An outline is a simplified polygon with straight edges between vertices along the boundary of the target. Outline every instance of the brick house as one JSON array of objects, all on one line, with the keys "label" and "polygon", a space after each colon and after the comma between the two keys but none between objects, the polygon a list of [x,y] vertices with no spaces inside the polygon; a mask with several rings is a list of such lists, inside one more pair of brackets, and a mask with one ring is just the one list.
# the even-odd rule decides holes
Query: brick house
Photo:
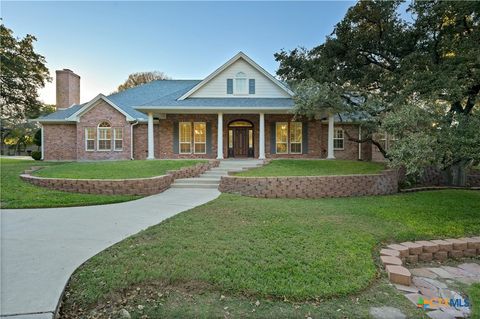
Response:
[{"label": "brick house", "polygon": [[170,158],[237,158],[250,157],[262,159],[279,157],[298,158],[323,158],[381,160],[381,153],[372,150],[372,145],[368,143],[359,144],[348,140],[345,133],[356,137],[361,135],[361,128],[356,121],[341,121],[334,115],[314,119],[296,118],[292,115],[293,101],[293,92],[243,53],[241,51],[203,80],[158,80],[107,96],[100,94],[88,103],[80,104],[80,77],[68,69],[57,71],[57,111],[44,117],[36,119],[42,126],[42,155],[45,160],[159,159]]}]

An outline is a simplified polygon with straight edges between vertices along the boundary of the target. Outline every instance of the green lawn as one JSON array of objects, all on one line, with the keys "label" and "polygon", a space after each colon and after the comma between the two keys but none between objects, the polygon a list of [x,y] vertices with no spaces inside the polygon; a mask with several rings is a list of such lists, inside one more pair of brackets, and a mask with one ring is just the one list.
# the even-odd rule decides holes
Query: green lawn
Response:
[{"label": "green lawn", "polygon": [[53,165],[35,172],[34,175],[44,177],[70,178],[81,179],[121,179],[151,177],[163,175],[169,170],[176,170],[185,167],[194,165],[198,163],[207,162],[204,160],[136,160],[134,161],[111,161],[89,162],[72,162],[61,165]]},{"label": "green lawn", "polygon": [[127,308],[135,319],[146,315],[151,318],[202,317],[276,318],[280,317],[345,318],[367,317],[371,305],[390,305],[402,308],[409,318],[418,318],[425,313],[415,308],[409,301],[388,285],[384,275],[379,276],[378,249],[389,242],[475,235],[480,234],[480,192],[459,190],[432,191],[386,196],[310,200],[294,199],[260,199],[225,194],[212,202],[175,216],[132,237],[104,251],[87,262],[73,275],[64,300],[63,313],[79,317],[94,317],[100,313]]},{"label": "green lawn", "polygon": [[369,174],[379,173],[384,169],[384,165],[380,163],[356,161],[338,160],[296,160],[280,159],[271,161],[269,164],[261,167],[236,174],[237,176],[257,177],[280,176],[308,176],[331,175]]},{"label": "green lawn", "polygon": [[7,159],[1,158],[0,163],[1,169],[0,208],[31,208],[46,207],[79,206],[112,203],[126,201],[141,198],[138,196],[104,195],[81,194],[56,191],[32,185],[21,180],[19,176],[23,171],[35,165],[39,165],[51,167],[66,165],[61,163],[38,162],[22,160]]}]

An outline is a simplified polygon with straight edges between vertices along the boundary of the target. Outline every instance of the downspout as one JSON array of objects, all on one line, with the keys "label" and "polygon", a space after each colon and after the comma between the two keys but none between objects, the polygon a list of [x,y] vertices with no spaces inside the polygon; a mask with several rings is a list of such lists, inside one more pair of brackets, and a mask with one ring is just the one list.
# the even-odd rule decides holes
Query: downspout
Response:
[{"label": "downspout", "polygon": [[41,159],[43,162],[44,158],[44,128],[43,124],[40,123],[41,129]]},{"label": "downspout", "polygon": [[[358,143],[358,159],[361,160],[362,160],[362,143]],[[359,124],[359,133],[358,138],[360,142],[362,138],[362,134],[361,127]]]},{"label": "downspout", "polygon": [[133,136],[133,127],[138,124],[138,121],[136,121],[131,124],[130,139],[131,156],[131,160],[134,160],[133,149],[133,145],[134,141]]}]

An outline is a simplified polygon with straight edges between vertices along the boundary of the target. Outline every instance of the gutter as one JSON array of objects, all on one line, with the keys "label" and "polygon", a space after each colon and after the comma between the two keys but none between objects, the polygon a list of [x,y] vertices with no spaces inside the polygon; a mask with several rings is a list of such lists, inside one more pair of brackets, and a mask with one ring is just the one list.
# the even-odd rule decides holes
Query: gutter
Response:
[{"label": "gutter", "polygon": [[134,160],[133,149],[133,127],[138,124],[138,121],[136,121],[131,124],[130,139],[131,156],[131,160]]}]

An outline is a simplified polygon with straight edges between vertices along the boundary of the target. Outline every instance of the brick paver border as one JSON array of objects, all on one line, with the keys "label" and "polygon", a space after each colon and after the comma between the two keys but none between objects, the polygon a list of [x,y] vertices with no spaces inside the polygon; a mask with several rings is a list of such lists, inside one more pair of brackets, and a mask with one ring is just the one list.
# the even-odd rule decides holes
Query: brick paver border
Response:
[{"label": "brick paver border", "polygon": [[403,266],[407,263],[414,264],[420,261],[427,262],[434,260],[440,261],[444,261],[449,258],[457,259],[464,257],[471,257],[480,256],[480,237],[463,237],[456,239],[450,239],[425,241],[405,242],[398,244],[393,244],[389,245],[385,248],[381,249],[380,254],[380,259],[386,270],[389,278],[392,283],[409,286],[411,284],[412,276],[409,270]]}]

